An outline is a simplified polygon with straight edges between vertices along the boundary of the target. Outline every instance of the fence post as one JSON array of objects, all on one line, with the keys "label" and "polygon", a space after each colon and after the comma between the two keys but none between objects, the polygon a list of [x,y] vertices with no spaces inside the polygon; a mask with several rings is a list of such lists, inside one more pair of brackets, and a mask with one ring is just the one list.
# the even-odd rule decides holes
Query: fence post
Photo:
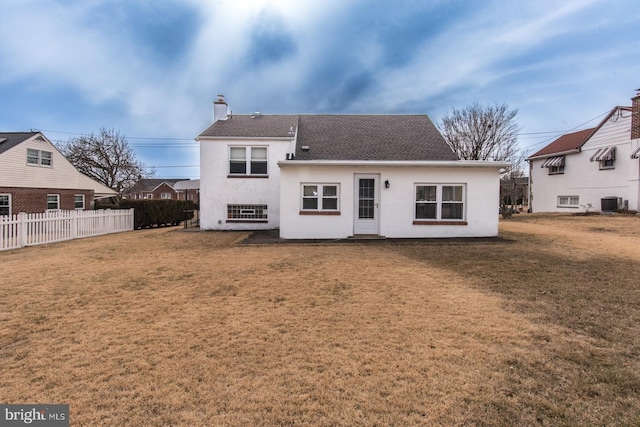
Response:
[{"label": "fence post", "polygon": [[17,226],[18,230],[17,229],[18,235],[18,247],[22,248],[26,246],[27,236],[27,223],[26,218],[27,214],[24,212],[20,212],[18,215],[18,222]]},{"label": "fence post", "polygon": [[71,213],[70,218],[70,238],[72,239],[76,239],[78,234],[77,232],[78,230],[78,211],[74,210],[69,213]]},{"label": "fence post", "polygon": [[115,232],[115,217],[113,216],[113,212],[111,209],[107,209],[107,227],[106,231],[109,235],[110,234]]}]

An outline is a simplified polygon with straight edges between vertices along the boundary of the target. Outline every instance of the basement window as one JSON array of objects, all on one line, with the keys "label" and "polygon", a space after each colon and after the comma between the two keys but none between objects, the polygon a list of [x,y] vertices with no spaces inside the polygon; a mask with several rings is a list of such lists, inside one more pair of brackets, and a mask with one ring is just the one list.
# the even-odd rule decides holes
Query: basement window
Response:
[{"label": "basement window", "polygon": [[231,204],[227,206],[227,222],[243,222],[264,223],[268,222],[268,214],[267,205],[243,205]]},{"label": "basement window", "polygon": [[562,208],[578,208],[579,206],[579,196],[558,196],[557,199],[557,207]]}]

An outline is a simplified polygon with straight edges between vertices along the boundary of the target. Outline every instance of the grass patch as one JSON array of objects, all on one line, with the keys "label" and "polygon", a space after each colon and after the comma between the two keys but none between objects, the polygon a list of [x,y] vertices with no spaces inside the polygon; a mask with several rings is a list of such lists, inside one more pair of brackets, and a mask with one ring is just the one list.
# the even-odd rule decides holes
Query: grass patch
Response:
[{"label": "grass patch", "polygon": [[0,394],[6,403],[43,402],[70,403],[72,425],[416,425],[640,425],[640,289],[639,218],[632,217],[522,215],[501,223],[501,241],[376,242],[327,245],[237,245],[247,233],[191,233],[162,229],[145,230],[0,253],[0,261],[12,278],[0,284],[0,370]]}]

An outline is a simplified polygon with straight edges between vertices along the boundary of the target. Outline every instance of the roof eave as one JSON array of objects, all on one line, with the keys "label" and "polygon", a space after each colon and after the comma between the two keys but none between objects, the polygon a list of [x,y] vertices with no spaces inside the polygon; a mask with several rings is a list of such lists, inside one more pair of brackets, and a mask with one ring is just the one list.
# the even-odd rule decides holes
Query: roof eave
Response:
[{"label": "roof eave", "polygon": [[512,165],[507,162],[466,160],[452,160],[448,161],[426,160],[419,161],[419,160],[408,161],[386,160],[284,160],[278,162],[278,167],[287,167],[306,166],[310,167],[317,166],[365,166],[388,167],[474,167],[503,168]]},{"label": "roof eave", "polygon": [[573,154],[581,152],[581,149],[577,148],[577,149],[568,150],[560,152],[541,155],[533,157],[534,156],[530,157],[524,160],[528,161],[532,161],[542,159],[569,154]]},{"label": "roof eave", "polygon": [[281,141],[289,141],[293,139],[293,136],[290,135],[286,136],[271,136],[267,137],[245,136],[199,136],[194,140],[199,141],[218,141],[241,140],[251,140],[272,141],[276,140]]}]

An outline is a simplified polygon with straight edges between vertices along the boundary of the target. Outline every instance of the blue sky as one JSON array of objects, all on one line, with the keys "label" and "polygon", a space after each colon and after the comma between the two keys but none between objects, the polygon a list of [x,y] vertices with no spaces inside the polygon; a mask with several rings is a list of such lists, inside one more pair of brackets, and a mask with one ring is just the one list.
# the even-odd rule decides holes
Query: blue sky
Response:
[{"label": "blue sky", "polygon": [[70,137],[112,127],[125,135],[140,160],[156,170],[155,177],[195,178],[199,177],[197,135],[210,124],[215,94],[223,93],[235,114],[260,111],[266,114],[317,113],[428,114],[436,124],[452,108],[460,109],[477,101],[481,104],[505,103],[519,111],[520,147],[530,154],[563,132],[595,126],[614,105],[628,105],[640,83],[640,17],[636,0],[491,1],[419,0],[380,1],[366,0],[3,0],[0,4],[0,96],[3,106],[0,116],[0,131],[42,130],[50,140],[65,141]]}]

